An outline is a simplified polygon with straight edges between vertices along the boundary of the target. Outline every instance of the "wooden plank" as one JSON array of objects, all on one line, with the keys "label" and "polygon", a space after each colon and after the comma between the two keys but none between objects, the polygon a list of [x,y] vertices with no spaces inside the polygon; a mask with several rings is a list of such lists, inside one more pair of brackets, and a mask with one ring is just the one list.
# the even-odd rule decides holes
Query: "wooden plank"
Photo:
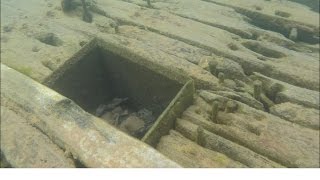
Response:
[{"label": "wooden plank", "polygon": [[157,145],[157,149],[162,153],[174,160],[180,164],[184,167],[189,168],[242,168],[247,167],[239,162],[233,160],[221,153],[204,148],[184,137],[177,131],[171,130],[169,135],[162,137],[159,144]]},{"label": "wooden plank", "polygon": [[[235,143],[213,133],[206,130],[204,130],[203,139],[204,142],[203,147],[207,148],[213,151],[219,152],[226,155],[231,158],[249,167],[262,168],[275,168],[284,167],[279,164],[274,162],[263,156],[253,151]],[[197,131],[198,126],[189,121],[181,119],[178,119],[176,123],[176,130],[180,133],[185,137],[195,142],[198,136]]]},{"label": "wooden plank", "polygon": [[170,130],[174,128],[176,118],[178,118],[188,106],[190,106],[193,100],[194,88],[194,84],[192,80],[191,80],[186,83],[178,93],[174,99],[173,99],[164,111],[159,117],[151,128],[143,138],[142,141],[147,143],[154,147],[156,146],[159,141],[161,137],[168,134]]},{"label": "wooden plank", "polygon": [[171,161],[148,145],[117,130],[113,127],[102,120],[87,113],[73,102],[50,89],[36,82],[16,71],[1,64],[1,89],[2,95],[6,100],[11,102],[17,107],[19,111],[31,124],[40,129],[55,143],[63,149],[68,151],[86,167],[179,167],[179,165]]},{"label": "wooden plank", "polygon": [[[201,126],[207,130],[243,146],[253,151],[266,157],[275,162],[288,167],[319,167],[319,131],[317,131],[299,126],[262,111],[257,110],[237,101],[238,109],[235,113],[227,113],[223,111],[219,111],[218,115],[219,123],[214,123],[208,119],[210,116],[208,111],[198,114],[196,112],[196,108],[190,107],[184,112],[181,118],[190,121],[195,124]],[[211,96],[204,99],[209,103],[216,99],[222,106],[224,103],[220,96],[211,93]],[[206,103],[198,103],[199,108],[204,110],[211,107]]]},{"label": "wooden plank", "polygon": [[61,149],[55,144],[44,134],[34,127],[33,127],[22,117],[7,107],[6,108],[6,103],[2,97],[1,100],[1,151],[4,156],[9,164],[13,167],[18,168],[71,168],[75,167],[73,160],[66,156],[65,152]]}]

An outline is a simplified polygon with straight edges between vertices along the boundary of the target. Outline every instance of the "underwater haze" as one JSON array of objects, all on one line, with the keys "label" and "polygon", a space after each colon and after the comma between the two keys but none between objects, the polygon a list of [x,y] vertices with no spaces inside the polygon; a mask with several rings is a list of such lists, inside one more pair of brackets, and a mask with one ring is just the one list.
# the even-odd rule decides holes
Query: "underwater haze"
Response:
[{"label": "underwater haze", "polygon": [[1,167],[24,168],[82,168],[86,167],[121,168],[135,167],[172,168],[176,167],[195,168],[319,168],[319,106],[320,71],[319,62],[319,0],[36,0],[1,0]]}]

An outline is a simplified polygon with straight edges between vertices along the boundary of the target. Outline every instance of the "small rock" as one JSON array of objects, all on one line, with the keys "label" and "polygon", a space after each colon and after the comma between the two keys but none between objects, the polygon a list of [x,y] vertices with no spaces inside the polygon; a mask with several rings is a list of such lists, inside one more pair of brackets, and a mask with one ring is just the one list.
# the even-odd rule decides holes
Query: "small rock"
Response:
[{"label": "small rock", "polygon": [[290,17],[292,15],[290,13],[278,10],[276,10],[275,13],[275,15],[286,18]]},{"label": "small rock", "polygon": [[232,89],[236,89],[237,87],[237,86],[236,82],[230,79],[225,79],[223,83],[224,86],[229,88]]},{"label": "small rock", "polygon": [[13,26],[11,25],[7,25],[3,27],[4,32],[11,32],[13,30]]},{"label": "small rock", "polygon": [[44,60],[40,62],[42,63],[42,65],[46,67],[52,71],[53,71],[57,68],[55,63],[50,60]]},{"label": "small rock", "polygon": [[59,6],[57,6],[53,9],[60,11],[63,9]]},{"label": "small rock", "polygon": [[266,57],[262,56],[257,56],[257,59],[264,61],[268,60],[267,59]]},{"label": "small rock", "polygon": [[112,101],[107,104],[100,104],[96,110],[95,115],[99,117],[105,112],[108,111],[113,110],[117,107],[122,103],[128,100],[128,98],[114,98]]},{"label": "small rock", "polygon": [[61,7],[64,12],[68,12],[75,9],[77,6],[75,2],[70,0],[62,0],[61,3]]},{"label": "small rock", "polygon": [[110,23],[110,27],[114,28],[115,32],[115,33],[119,33],[119,23],[116,21],[114,21]]},{"label": "small rock", "polygon": [[83,18],[82,16],[83,21],[88,22],[86,23],[91,23],[93,20],[93,16],[90,12],[86,11],[83,13]]},{"label": "small rock", "polygon": [[219,72],[218,75],[219,82],[220,84],[224,83],[225,77],[224,73],[223,72]]},{"label": "small rock", "polygon": [[298,32],[297,28],[292,28],[289,35],[289,39],[293,41],[296,41],[298,37]]},{"label": "small rock", "polygon": [[261,6],[255,6],[257,5],[254,6],[255,10],[260,11],[263,9]]},{"label": "small rock", "polygon": [[235,101],[229,100],[226,105],[226,112],[229,113],[233,113],[238,109],[238,105]]},{"label": "small rock", "polygon": [[45,44],[53,46],[60,46],[64,43],[63,42],[56,34],[52,33],[43,32],[38,34],[35,37],[36,39]]},{"label": "small rock", "polygon": [[27,23],[23,23],[22,27],[20,28],[24,29],[28,29],[28,24]]},{"label": "small rock", "polygon": [[107,110],[110,110],[115,108],[115,107],[128,100],[128,98],[114,98],[111,102],[107,104]]},{"label": "small rock", "polygon": [[219,110],[219,102],[218,101],[214,101],[213,100],[212,105],[211,119],[215,124],[217,121],[217,117]]},{"label": "small rock", "polygon": [[54,17],[55,15],[56,14],[52,11],[47,11],[46,16],[49,17]]},{"label": "small rock", "polygon": [[82,48],[87,42],[85,41],[80,41],[79,44]]},{"label": "small rock", "polygon": [[127,133],[133,136],[135,135],[135,133],[144,128],[145,124],[143,120],[136,116],[130,116],[122,123],[121,123],[120,127],[119,127],[122,131]]},{"label": "small rock", "polygon": [[239,48],[236,44],[232,43],[231,43],[226,46],[230,47],[228,48],[234,51],[239,50]]},{"label": "small rock", "polygon": [[115,114],[120,114],[124,111],[123,110],[120,106],[118,106],[114,108],[111,112]]},{"label": "small rock", "polygon": [[34,52],[38,52],[40,50],[37,46],[33,46],[32,51]]},{"label": "small rock", "polygon": [[153,116],[153,112],[145,108],[142,109],[137,112],[139,113],[137,113],[139,118],[143,119],[146,123],[147,124],[151,124],[155,121],[155,117]]},{"label": "small rock", "polygon": [[200,60],[198,64],[198,66],[199,66],[204,69],[208,71],[210,71],[209,65],[210,61],[212,58],[211,56],[203,56]]},{"label": "small rock", "polygon": [[112,112],[108,111],[106,112],[99,117],[104,120],[110,124],[112,125],[116,125],[116,122],[114,118],[114,114]]},{"label": "small rock", "polygon": [[100,104],[96,110],[95,115],[95,116],[100,117],[106,110],[107,106],[103,104]]},{"label": "small rock", "polygon": [[248,81],[248,77],[245,74],[243,69],[241,65],[234,61],[226,58],[216,58],[214,59],[215,63],[211,63],[215,65],[215,72],[217,73],[221,72],[224,73],[225,77],[225,78],[232,79],[238,79],[244,81]]},{"label": "small rock", "polygon": [[[1,42],[5,43],[9,41],[9,38],[6,36],[1,35],[1,39],[0,37]],[[1,49],[2,51],[2,48]]]}]

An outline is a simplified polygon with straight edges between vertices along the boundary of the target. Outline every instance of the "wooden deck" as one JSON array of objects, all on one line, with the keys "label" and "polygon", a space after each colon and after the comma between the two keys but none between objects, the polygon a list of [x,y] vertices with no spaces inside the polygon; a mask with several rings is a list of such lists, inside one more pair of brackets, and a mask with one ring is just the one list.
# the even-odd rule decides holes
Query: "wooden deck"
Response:
[{"label": "wooden deck", "polygon": [[[27,1],[11,0],[2,0],[1,5],[1,63],[22,73],[44,85],[48,78],[86,44],[94,38],[107,42],[106,46],[119,54],[125,54],[140,60],[164,73],[193,78],[197,92],[195,96],[200,96],[209,104],[199,103],[195,97],[194,103],[176,123],[176,129],[159,141],[158,150],[179,164],[188,167],[319,167],[319,79],[319,14],[308,7],[291,1],[283,0],[266,1],[258,0],[151,0],[151,7],[143,0],[103,0],[89,1],[88,7],[93,15],[93,23],[87,23],[82,20],[82,9],[80,5],[70,12],[62,12],[60,1],[52,0],[31,0]],[[211,109],[202,110],[215,99],[224,104],[229,100],[236,101],[243,108],[232,115],[227,114],[220,119],[231,118],[230,124],[222,124],[209,123]],[[32,161],[26,161],[20,164],[12,154],[6,154],[12,146],[10,141],[1,141],[1,151],[12,166],[19,167],[33,167]],[[38,142],[43,156],[48,153],[44,148],[47,138],[39,135],[40,131],[30,125],[24,124],[16,127],[29,126],[25,128],[35,132],[31,135],[42,140]],[[219,147],[209,142],[205,145],[196,144],[197,129],[200,125],[205,129],[206,139],[221,144]],[[6,136],[8,131],[2,129],[13,129],[14,133],[7,134],[12,138],[20,136],[6,118],[1,124],[1,137]],[[69,142],[73,147],[62,150],[72,151],[86,161],[81,163],[93,166],[98,165],[76,149],[76,142]],[[262,100],[254,97],[254,83],[257,79],[262,82]],[[23,143],[18,143],[16,148],[23,146],[30,151],[16,151],[21,157],[30,158],[31,149]],[[52,166],[74,166],[63,158],[59,164],[52,164]],[[192,108],[196,106],[201,108],[200,117],[194,116]],[[15,124],[28,118],[21,115]],[[179,148],[182,144],[190,148],[185,151]],[[58,148],[57,143],[49,141],[49,145]],[[206,158],[209,155],[208,160],[192,161],[197,158]],[[297,29],[297,37],[289,35]],[[259,135],[255,134],[256,125],[259,126]],[[56,150],[53,156],[59,156],[61,152]],[[241,153],[247,154],[250,158],[246,160]],[[233,115],[237,115],[239,119],[236,123]],[[221,72],[225,78],[221,84]],[[10,103],[6,103],[8,107],[0,107],[10,109]],[[198,147],[200,152],[192,154]],[[69,138],[61,138],[62,143]],[[9,115],[13,112],[5,110]],[[15,118],[15,114],[7,118]],[[176,166],[170,162],[168,166]],[[5,103],[6,97],[1,97]],[[138,143],[139,147],[146,147]]]}]

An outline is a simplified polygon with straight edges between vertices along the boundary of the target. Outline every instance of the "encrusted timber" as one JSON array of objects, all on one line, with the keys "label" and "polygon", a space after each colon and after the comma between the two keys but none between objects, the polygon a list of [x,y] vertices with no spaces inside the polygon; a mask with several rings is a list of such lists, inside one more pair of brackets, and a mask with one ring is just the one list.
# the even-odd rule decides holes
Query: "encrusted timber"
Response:
[{"label": "encrusted timber", "polygon": [[180,83],[183,84],[187,83],[191,78],[181,73],[174,68],[169,69],[159,64],[153,62],[147,58],[129,49],[121,44],[113,41],[108,41],[108,39],[103,37],[99,38],[95,37],[90,40],[81,50],[76,53],[62,65],[59,69],[55,71],[45,79],[42,83],[50,87],[51,87],[56,80],[71,66],[75,64],[79,61],[86,55],[91,52],[95,49],[106,50],[110,52],[118,55],[144,67],[151,70]]},{"label": "encrusted timber", "polygon": [[263,89],[266,90],[273,85],[277,84],[284,88],[279,92],[274,95],[275,103],[280,103],[289,102],[305,106],[311,108],[318,109],[320,108],[319,101],[319,92],[303,88],[296,86],[268,77],[256,72],[254,72],[252,78],[252,79],[256,80],[260,80],[263,84]]},{"label": "encrusted timber", "polygon": [[71,153],[74,158],[78,159],[81,163],[87,167],[181,167],[167,158],[148,145],[117,130],[113,127],[100,119],[88,114],[72,101],[45,86],[6,66],[1,63],[1,97],[11,102],[17,110],[19,114],[49,137],[55,143],[63,149]]},{"label": "encrusted timber", "polygon": [[[202,128],[202,132],[201,143],[202,146],[211,150],[216,151],[222,153],[235,160],[240,162],[245,165],[249,167],[270,168],[279,168],[284,166],[274,162],[263,156],[247,148],[240,145],[215,134]],[[197,131],[202,125],[197,125],[187,120],[182,119],[178,119],[176,123],[176,130],[183,134],[187,138],[193,141],[196,141],[196,139],[199,139]]]},{"label": "encrusted timber", "polygon": [[168,106],[165,110],[160,116],[152,127],[148,132],[143,138],[142,141],[143,141],[149,144],[154,147],[157,145],[161,137],[168,134],[170,130],[175,128],[175,122],[177,118],[181,116],[181,115],[187,107],[191,105],[193,101],[194,89],[194,85],[192,79],[185,84]]}]

